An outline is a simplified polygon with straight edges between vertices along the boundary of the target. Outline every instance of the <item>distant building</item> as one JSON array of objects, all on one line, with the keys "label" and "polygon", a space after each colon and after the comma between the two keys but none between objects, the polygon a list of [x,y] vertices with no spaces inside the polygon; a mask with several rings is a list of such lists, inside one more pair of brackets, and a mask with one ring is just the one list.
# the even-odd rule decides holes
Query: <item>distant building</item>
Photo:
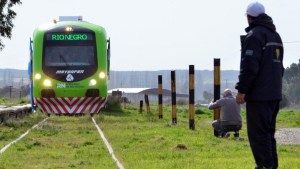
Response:
[{"label": "distant building", "polygon": [[[149,102],[158,102],[158,88],[115,88],[117,89],[112,89],[107,92],[109,93],[107,94],[112,95],[112,93],[117,91],[122,93],[122,96],[120,97],[124,97],[128,98],[129,101],[138,103],[140,100],[144,100],[144,94],[146,93],[148,94]],[[166,103],[171,103],[171,91],[166,89],[163,89],[162,93],[163,97],[163,102]],[[179,100],[183,100],[188,101],[189,95],[187,94],[178,94],[177,92],[176,97],[176,99]]]}]

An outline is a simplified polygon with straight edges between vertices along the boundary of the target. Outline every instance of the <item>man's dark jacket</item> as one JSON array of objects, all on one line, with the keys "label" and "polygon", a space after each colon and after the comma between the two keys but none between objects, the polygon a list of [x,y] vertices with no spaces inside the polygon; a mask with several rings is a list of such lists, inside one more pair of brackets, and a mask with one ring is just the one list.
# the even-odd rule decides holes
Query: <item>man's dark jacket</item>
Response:
[{"label": "man's dark jacket", "polygon": [[237,83],[235,88],[241,93],[246,94],[245,99],[247,101],[260,101],[281,100],[282,96],[282,78],[284,71],[283,62],[283,48],[282,41],[279,34],[276,31],[275,25],[273,23],[272,18],[265,14],[261,14],[253,20],[253,22],[245,29],[247,33],[246,37],[242,40],[242,48],[240,69],[239,82]]}]

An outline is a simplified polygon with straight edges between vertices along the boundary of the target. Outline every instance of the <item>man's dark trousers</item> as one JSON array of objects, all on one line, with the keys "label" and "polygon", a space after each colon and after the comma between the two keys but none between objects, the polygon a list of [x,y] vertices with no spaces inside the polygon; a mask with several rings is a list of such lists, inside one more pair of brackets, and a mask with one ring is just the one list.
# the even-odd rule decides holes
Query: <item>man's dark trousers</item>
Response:
[{"label": "man's dark trousers", "polygon": [[256,165],[268,168],[278,168],[278,159],[277,155],[275,135],[276,121],[276,117],[279,110],[279,101],[247,101],[246,105],[247,123],[247,128],[248,136],[253,155],[256,161]]}]

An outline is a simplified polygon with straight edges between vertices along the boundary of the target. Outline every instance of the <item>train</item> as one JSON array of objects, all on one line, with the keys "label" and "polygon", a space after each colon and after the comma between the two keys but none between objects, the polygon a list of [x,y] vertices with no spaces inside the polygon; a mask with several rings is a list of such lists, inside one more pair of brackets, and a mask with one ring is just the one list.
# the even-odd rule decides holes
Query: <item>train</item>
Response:
[{"label": "train", "polygon": [[30,98],[33,111],[38,109],[47,114],[66,115],[81,115],[87,113],[94,114],[99,112],[105,106],[107,99],[107,82],[109,77],[110,65],[110,38],[107,37],[106,30],[101,26],[91,23],[82,20],[82,16],[61,16],[58,21],[54,20],[53,23],[45,24],[38,27],[34,30],[32,39],[30,39],[30,59],[28,67],[28,72],[30,79]]}]

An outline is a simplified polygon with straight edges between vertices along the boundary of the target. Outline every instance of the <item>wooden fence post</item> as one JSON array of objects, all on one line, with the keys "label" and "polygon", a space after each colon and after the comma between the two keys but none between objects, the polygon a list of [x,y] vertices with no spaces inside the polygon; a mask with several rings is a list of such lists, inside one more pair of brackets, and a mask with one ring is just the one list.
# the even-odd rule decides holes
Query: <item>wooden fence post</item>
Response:
[{"label": "wooden fence post", "polygon": [[139,110],[141,114],[143,111],[143,100],[140,100],[140,110]]},{"label": "wooden fence post", "polygon": [[[215,58],[214,61],[214,101],[219,100],[220,98],[220,58]],[[216,120],[220,119],[220,108],[216,108],[218,109],[214,109],[214,120]],[[218,133],[215,129],[214,132],[214,136],[218,137]]]},{"label": "wooden fence post", "polygon": [[159,119],[162,119],[163,117],[163,104],[162,89],[162,75],[159,75],[158,78],[158,102],[159,108],[158,106],[159,114]]},{"label": "wooden fence post", "polygon": [[148,96],[147,92],[145,92],[144,96],[145,94],[145,101],[147,112],[148,113],[150,113],[150,108]]},{"label": "wooden fence post", "polygon": [[177,124],[176,106],[176,80],[175,71],[171,71],[171,89],[172,95],[171,93],[172,99],[172,122],[173,124]]},{"label": "wooden fence post", "polygon": [[195,92],[194,88],[195,84],[194,75],[194,65],[189,65],[189,128],[193,130],[195,130],[195,104],[194,106],[195,102]]}]

